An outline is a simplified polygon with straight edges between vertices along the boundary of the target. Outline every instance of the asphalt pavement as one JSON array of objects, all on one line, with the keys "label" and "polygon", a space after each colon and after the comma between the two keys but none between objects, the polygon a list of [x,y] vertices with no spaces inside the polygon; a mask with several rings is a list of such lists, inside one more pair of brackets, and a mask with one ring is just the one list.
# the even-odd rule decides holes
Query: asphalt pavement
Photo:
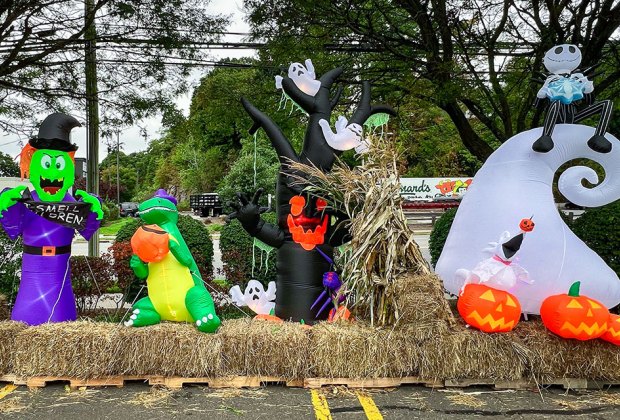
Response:
[{"label": "asphalt pavement", "polygon": [[0,384],[0,418],[41,420],[60,419],[146,419],[151,420],[195,417],[214,419],[316,419],[320,420],[335,419],[468,419],[472,418],[549,419],[581,418],[594,419],[620,419],[620,387],[603,391],[567,391],[559,388],[536,391],[493,390],[489,388],[435,389],[408,386],[386,391],[356,391],[340,387],[312,390],[274,386],[256,389],[211,389],[201,386],[191,386],[178,390],[154,387],[139,383],[131,383],[122,388],[81,388],[73,391],[61,383],[33,390],[20,386],[8,392]]}]

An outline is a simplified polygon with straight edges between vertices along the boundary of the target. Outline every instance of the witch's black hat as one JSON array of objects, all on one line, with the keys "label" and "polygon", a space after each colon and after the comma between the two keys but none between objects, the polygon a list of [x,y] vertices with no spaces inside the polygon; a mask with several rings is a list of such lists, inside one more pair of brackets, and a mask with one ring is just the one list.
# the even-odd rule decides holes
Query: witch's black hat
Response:
[{"label": "witch's black hat", "polygon": [[30,139],[29,144],[36,149],[46,149],[57,150],[67,152],[76,151],[78,147],[70,142],[70,132],[72,128],[81,126],[78,120],[71,116],[60,113],[53,113],[46,117],[41,124],[36,138]]}]

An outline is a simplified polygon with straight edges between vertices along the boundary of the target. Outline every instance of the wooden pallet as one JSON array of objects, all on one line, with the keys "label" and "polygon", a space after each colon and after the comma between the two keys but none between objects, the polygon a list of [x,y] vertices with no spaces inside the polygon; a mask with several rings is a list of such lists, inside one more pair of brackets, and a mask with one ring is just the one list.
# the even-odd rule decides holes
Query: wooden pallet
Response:
[{"label": "wooden pallet", "polygon": [[40,388],[54,382],[67,382],[71,388],[88,387],[105,387],[110,386],[119,387],[123,387],[126,382],[144,382],[152,386],[160,385],[170,388],[181,388],[185,385],[196,384],[207,386],[211,388],[256,388],[269,385],[284,385],[290,387],[304,387],[304,380],[286,380],[282,378],[274,377],[243,376],[225,377],[219,378],[197,377],[193,378],[153,376],[148,375],[142,376],[111,376],[98,378],[84,379],[71,378],[61,376],[57,377],[53,376],[41,376],[25,378],[20,378],[14,375],[0,376],[0,382],[9,382],[14,384],[27,386],[30,388]]},{"label": "wooden pallet", "polygon": [[364,378],[360,379],[340,378],[308,378],[304,379],[304,388],[320,388],[326,386],[346,386],[350,388],[393,388],[405,385],[422,385],[428,387],[443,387],[444,385],[443,381],[436,381],[423,379],[416,377],[405,377],[401,378]]},{"label": "wooden pallet", "polygon": [[434,388],[449,387],[463,388],[475,386],[489,386],[498,389],[535,389],[539,386],[560,386],[566,389],[600,389],[612,386],[620,386],[620,381],[598,381],[576,378],[562,378],[550,380],[539,384],[525,379],[510,381],[498,381],[483,379],[451,379],[443,381],[422,379],[417,377],[389,378],[365,378],[361,379],[339,378],[309,378],[294,380],[287,380],[279,377],[263,376],[236,376],[215,378],[203,377],[186,378],[182,377],[170,377],[146,375],[142,376],[112,376],[88,379],[80,379],[67,377],[41,376],[22,378],[15,375],[0,376],[0,382],[7,382],[32,388],[40,388],[54,382],[60,382],[67,383],[73,389],[84,387],[122,387],[128,382],[143,382],[153,386],[164,386],[170,388],[181,388],[185,385],[193,384],[207,386],[211,388],[256,388],[273,385],[314,389],[331,386],[345,386],[351,388],[394,388],[407,385],[421,385]]}]

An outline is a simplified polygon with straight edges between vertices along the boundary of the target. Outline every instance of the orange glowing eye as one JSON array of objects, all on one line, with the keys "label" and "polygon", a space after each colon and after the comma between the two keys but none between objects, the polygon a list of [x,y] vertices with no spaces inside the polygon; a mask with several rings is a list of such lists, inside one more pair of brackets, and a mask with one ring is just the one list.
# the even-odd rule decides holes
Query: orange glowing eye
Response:
[{"label": "orange glowing eye", "polygon": [[289,201],[290,206],[291,204],[291,209],[290,211],[293,216],[298,216],[302,213],[303,209],[305,206],[306,202],[304,197],[300,195],[296,196],[293,196]]},{"label": "orange glowing eye", "polygon": [[506,305],[511,307],[515,307],[517,306],[513,299],[509,296],[511,295],[507,295],[506,298]]},{"label": "orange glowing eye", "polygon": [[493,294],[492,290],[488,289],[490,290],[485,291],[480,297],[480,299],[487,300],[487,301],[496,302],[495,297]]},{"label": "orange glowing eye", "polygon": [[576,299],[572,299],[566,306],[568,308],[579,309],[583,309],[583,307]]},{"label": "orange glowing eye", "polygon": [[316,201],[316,206],[317,210],[322,211],[327,206],[327,202],[324,200],[320,198],[319,197]]},{"label": "orange glowing eye", "polygon": [[600,309],[601,307],[598,303],[588,299],[588,301],[593,309]]}]

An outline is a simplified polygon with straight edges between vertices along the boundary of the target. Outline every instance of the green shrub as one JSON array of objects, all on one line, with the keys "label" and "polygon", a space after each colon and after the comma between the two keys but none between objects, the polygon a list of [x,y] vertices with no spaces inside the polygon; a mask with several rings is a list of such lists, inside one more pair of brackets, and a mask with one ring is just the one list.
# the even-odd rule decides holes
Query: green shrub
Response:
[{"label": "green shrub", "polygon": [[102,205],[102,209],[104,213],[104,217],[103,221],[104,223],[113,221],[119,219],[120,215],[120,211],[118,206],[116,203],[109,201],[105,201]]},{"label": "green shrub", "polygon": [[[270,252],[266,262],[264,252],[259,249],[254,249],[255,261],[254,277],[252,274],[253,246],[253,239],[243,228],[237,220],[232,220],[225,225],[221,231],[220,244],[220,249],[222,253],[222,259],[224,266],[223,270],[227,281],[232,284],[245,285],[250,279],[255,278],[265,285],[270,281],[275,281],[276,277],[276,250]],[[261,216],[266,222],[275,223],[276,219],[276,213],[266,213]],[[264,262],[261,270],[261,258]]]},{"label": "green shrub", "polygon": [[431,232],[429,240],[429,249],[431,257],[431,262],[433,266],[435,266],[440,256],[456,214],[457,210],[455,207],[447,210],[436,222]]},{"label": "green shrub", "polygon": [[620,275],[620,200],[605,206],[591,209],[584,212],[582,216],[577,219],[572,223],[571,228],[576,235],[582,240],[606,262],[614,271]]},{"label": "green shrub", "polygon": [[183,212],[189,211],[191,210],[189,200],[185,199],[187,200],[181,200],[177,206],[178,211],[180,212],[184,211]]},{"label": "green shrub", "polygon": [[[204,281],[210,282],[213,278],[213,256],[214,252],[213,245],[210,235],[206,227],[201,221],[193,219],[192,216],[180,215],[177,226],[187,245],[198,267]],[[123,244],[128,248],[131,238],[139,226],[143,224],[141,219],[137,218],[132,220],[122,227],[118,232],[115,240],[115,244]],[[115,257],[115,263],[117,273],[123,267],[129,267],[129,260],[131,256],[131,252],[119,252]],[[141,281],[134,277],[132,284],[131,290],[127,297],[129,301],[133,301],[142,285]]]}]

